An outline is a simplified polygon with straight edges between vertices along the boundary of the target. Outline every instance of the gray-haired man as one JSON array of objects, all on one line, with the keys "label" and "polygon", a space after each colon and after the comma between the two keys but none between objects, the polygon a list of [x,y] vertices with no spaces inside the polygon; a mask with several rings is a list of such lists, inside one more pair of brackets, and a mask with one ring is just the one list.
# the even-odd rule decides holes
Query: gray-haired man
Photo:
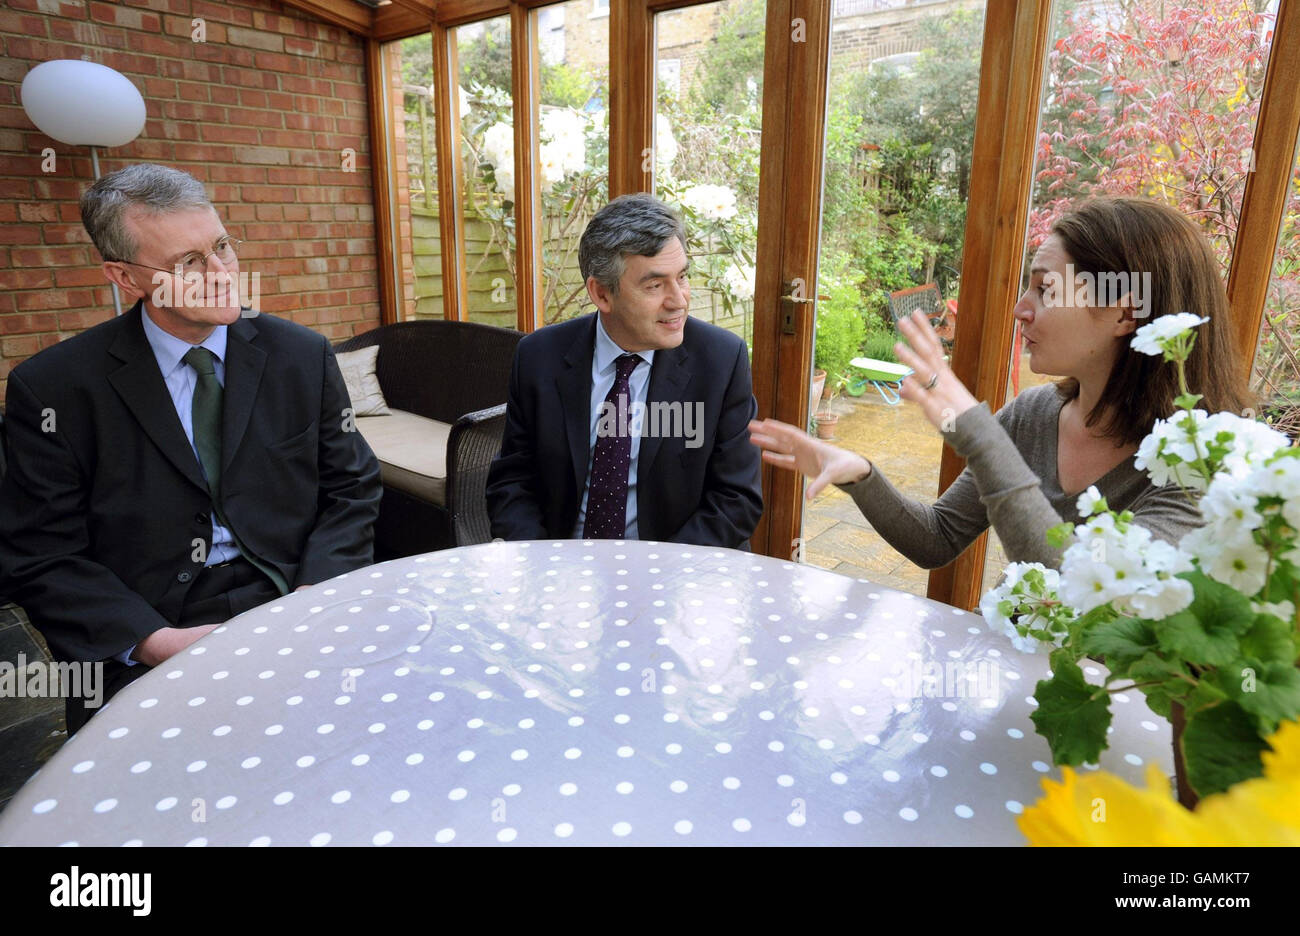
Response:
[{"label": "gray-haired man", "polygon": [[[140,163],[102,177],[82,196],[82,220],[104,260],[103,273],[136,302],[130,311],[38,354],[16,367],[9,378],[6,413],[10,467],[0,488],[0,593],[23,606],[59,660],[103,663],[106,698],[233,616],[292,590],[369,564],[381,490],[377,460],[345,416],[350,400],[328,341],[316,332],[270,315],[244,315],[227,282],[239,272],[235,243],[195,178],[167,167]],[[70,733],[95,712],[79,699],[66,700]]]},{"label": "gray-haired man", "polygon": [[745,548],[762,514],[760,459],[748,440],[747,423],[756,414],[746,346],[737,335],[691,318],[685,231],[679,218],[667,205],[647,194],[616,198],[596,214],[581,237],[578,262],[597,313],[541,329],[520,341],[513,364],[503,447],[490,468],[487,495],[493,535],[511,540],[551,538],[638,539]]}]

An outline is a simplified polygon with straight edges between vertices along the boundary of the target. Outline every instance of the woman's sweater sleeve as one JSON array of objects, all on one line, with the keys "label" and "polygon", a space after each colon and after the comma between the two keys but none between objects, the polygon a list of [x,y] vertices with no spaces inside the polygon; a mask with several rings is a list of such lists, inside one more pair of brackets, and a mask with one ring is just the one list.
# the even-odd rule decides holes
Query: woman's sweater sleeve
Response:
[{"label": "woman's sweater sleeve", "polygon": [[933,505],[925,505],[898,492],[874,465],[866,480],[840,487],[852,496],[862,513],[887,542],[911,561],[925,568],[936,568],[954,560],[990,523],[995,528],[1010,561],[1040,562],[1058,568],[1062,552],[1047,545],[1046,530],[1062,521],[1041,490],[1039,477],[1024,461],[1007,431],[1013,407],[1006,407],[995,417],[984,402],[965,411],[943,437],[968,462],[967,467]]}]

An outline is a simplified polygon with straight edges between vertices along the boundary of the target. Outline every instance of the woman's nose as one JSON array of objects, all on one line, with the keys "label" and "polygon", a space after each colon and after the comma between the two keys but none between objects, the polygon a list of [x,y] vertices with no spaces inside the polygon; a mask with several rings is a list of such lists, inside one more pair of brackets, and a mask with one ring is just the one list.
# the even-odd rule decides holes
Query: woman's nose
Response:
[{"label": "woman's nose", "polygon": [[1013,315],[1015,319],[1027,323],[1032,322],[1035,313],[1030,291],[1026,291],[1020,298],[1013,309]]}]

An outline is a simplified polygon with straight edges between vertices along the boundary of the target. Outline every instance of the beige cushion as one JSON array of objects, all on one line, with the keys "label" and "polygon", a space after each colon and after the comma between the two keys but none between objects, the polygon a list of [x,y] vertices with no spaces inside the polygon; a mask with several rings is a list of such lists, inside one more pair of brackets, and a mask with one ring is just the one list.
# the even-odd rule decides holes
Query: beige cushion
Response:
[{"label": "beige cushion", "polygon": [[358,417],[388,415],[391,411],[387,405],[375,372],[379,346],[374,345],[356,351],[335,353],[352,405],[354,415]]},{"label": "beige cushion", "polygon": [[446,457],[451,425],[392,408],[387,416],[363,417],[356,419],[356,426],[379,460],[383,483],[421,499],[445,507],[446,495]]}]

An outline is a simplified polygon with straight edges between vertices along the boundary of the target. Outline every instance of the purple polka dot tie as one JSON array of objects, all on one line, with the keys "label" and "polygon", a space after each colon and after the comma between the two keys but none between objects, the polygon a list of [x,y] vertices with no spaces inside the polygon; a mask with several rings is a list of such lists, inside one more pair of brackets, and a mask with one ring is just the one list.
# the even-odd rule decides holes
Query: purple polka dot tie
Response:
[{"label": "purple polka dot tie", "polygon": [[[584,539],[621,539],[625,536],[631,450],[631,434],[625,430],[629,419],[630,377],[635,368],[643,359],[633,354],[625,354],[616,359],[616,374],[615,379],[601,409],[589,483],[587,508],[584,529]],[[614,431],[608,431],[611,419],[605,414],[613,414]]]}]

